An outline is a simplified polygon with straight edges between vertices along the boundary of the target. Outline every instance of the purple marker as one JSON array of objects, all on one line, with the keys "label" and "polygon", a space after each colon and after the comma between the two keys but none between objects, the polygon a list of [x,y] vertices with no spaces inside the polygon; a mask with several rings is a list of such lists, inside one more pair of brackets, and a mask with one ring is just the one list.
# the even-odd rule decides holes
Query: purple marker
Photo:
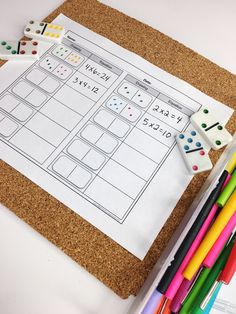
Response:
[{"label": "purple marker", "polygon": [[142,312],[142,314],[154,314],[157,307],[163,295],[155,289],[153,293],[147,303],[145,307]]}]

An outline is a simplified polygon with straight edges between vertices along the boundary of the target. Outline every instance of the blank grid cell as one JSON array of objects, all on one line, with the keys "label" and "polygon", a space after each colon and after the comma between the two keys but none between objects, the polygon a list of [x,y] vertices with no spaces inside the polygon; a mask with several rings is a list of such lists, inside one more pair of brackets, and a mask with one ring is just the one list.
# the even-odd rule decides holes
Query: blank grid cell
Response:
[{"label": "blank grid cell", "polygon": [[86,190],[85,194],[104,208],[116,216],[120,219],[122,219],[122,218],[126,212],[133,201],[132,198],[129,197],[117,189],[115,188],[110,184],[102,179],[103,178],[96,177]]},{"label": "blank grid cell", "polygon": [[40,113],[41,112],[45,115],[65,128],[70,131],[78,124],[82,117],[80,115],[53,98],[52,98],[40,109]]},{"label": "blank grid cell", "polygon": [[136,198],[136,197],[143,187],[145,183],[145,181],[140,178],[133,173],[116,162],[112,160],[109,160],[108,162],[103,168],[98,175],[110,183],[115,187],[122,191],[129,196],[134,199]]},{"label": "blank grid cell", "polygon": [[112,159],[113,159],[119,163],[132,171],[145,180],[148,180],[156,168],[158,164],[154,162],[142,154],[135,150],[129,146],[123,143],[117,150],[112,157]]},{"label": "blank grid cell", "polygon": [[33,133],[29,130],[23,127],[10,139],[10,142],[15,146],[34,159],[40,163],[43,163],[49,156],[53,151],[55,148],[51,145],[35,134]]},{"label": "blank grid cell", "polygon": [[68,134],[69,132],[57,124],[40,113],[38,112],[26,125],[26,127],[47,141],[51,144],[57,147]]},{"label": "blank grid cell", "polygon": [[56,99],[65,105],[83,116],[87,114],[87,112],[91,109],[94,104],[94,102],[68,86],[64,85],[59,90],[54,96],[55,100]]},{"label": "blank grid cell", "polygon": [[153,160],[154,162],[159,163],[167,152],[169,148],[165,146],[140,130],[136,128],[134,128],[127,137],[125,141],[127,144],[143,154]]}]

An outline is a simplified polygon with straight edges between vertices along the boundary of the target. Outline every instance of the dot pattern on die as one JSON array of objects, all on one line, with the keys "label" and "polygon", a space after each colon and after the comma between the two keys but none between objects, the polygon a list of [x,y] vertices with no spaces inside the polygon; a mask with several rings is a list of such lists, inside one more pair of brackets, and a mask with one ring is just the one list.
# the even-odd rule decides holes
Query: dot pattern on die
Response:
[{"label": "dot pattern on die", "polygon": [[77,64],[79,62],[80,58],[80,56],[76,54],[75,54],[72,52],[67,58],[67,60],[73,62],[75,64]]},{"label": "dot pattern on die", "polygon": [[64,50],[62,46],[59,50],[61,51],[56,51],[56,54],[60,55],[62,57],[64,53],[63,54],[63,49],[65,53],[68,52],[68,49],[66,49]]},{"label": "dot pattern on die", "polygon": [[[63,69],[62,71],[65,72],[67,72],[67,69],[64,69],[63,68],[63,65],[59,66],[60,69]],[[59,73],[61,74],[59,75],[63,76],[63,73],[60,73],[60,71],[60,70],[55,71],[58,73]]]},{"label": "dot pattern on die", "polygon": [[[131,110],[131,107],[128,107],[128,110]],[[132,113],[130,113],[129,116],[132,116]]]},{"label": "dot pattern on die", "polygon": [[[131,92],[127,91],[126,90],[126,94],[129,94]],[[127,88],[129,87],[124,87],[125,90],[129,89]]]},{"label": "dot pattern on die", "polygon": [[195,165],[191,168],[195,171],[199,170],[198,169],[198,166],[196,165]]}]

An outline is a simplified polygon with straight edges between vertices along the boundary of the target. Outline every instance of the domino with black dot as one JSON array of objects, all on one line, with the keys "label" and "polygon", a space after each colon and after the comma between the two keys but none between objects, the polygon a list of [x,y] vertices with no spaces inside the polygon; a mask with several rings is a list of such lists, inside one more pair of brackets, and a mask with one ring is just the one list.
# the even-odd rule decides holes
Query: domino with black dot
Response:
[{"label": "domino with black dot", "polygon": [[212,169],[212,164],[205,147],[206,147],[206,144],[204,140],[198,133],[195,129],[194,130],[193,128],[188,131],[178,134],[176,137],[177,144],[183,158],[187,167],[192,174],[194,174],[206,171]]},{"label": "domino with black dot", "polygon": [[201,135],[209,144],[213,149],[217,150],[228,144],[232,139],[232,137],[219,120],[215,117],[211,110],[207,109],[208,108],[204,108],[192,115],[190,119],[192,124],[198,131]]},{"label": "domino with black dot", "polygon": [[61,43],[63,37],[65,33],[65,29],[62,26],[44,22],[36,21],[31,20],[26,26],[24,30],[24,35],[30,38],[56,43]]},{"label": "domino with black dot", "polygon": [[5,60],[18,60],[31,61],[39,59],[38,48],[39,44],[38,41],[32,40],[34,41],[28,41],[24,40],[20,41],[12,41],[0,40],[0,59]]}]

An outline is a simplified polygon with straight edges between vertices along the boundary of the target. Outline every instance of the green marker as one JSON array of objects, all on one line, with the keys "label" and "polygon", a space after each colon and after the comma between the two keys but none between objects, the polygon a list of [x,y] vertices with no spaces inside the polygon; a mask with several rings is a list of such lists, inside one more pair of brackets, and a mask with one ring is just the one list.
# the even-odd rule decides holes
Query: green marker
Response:
[{"label": "green marker", "polygon": [[223,191],[220,195],[217,201],[216,202],[218,206],[223,207],[225,207],[224,206],[231,195],[235,189],[236,187],[236,170],[235,170],[232,175],[228,183],[225,187]]},{"label": "green marker", "polygon": [[224,267],[226,263],[230,253],[233,247],[236,237],[236,232],[234,235],[227,246],[225,246],[221,253],[219,257],[211,269],[210,273],[207,277],[206,281],[199,292],[195,299],[193,303],[193,307],[194,309],[199,307],[206,296],[217,279],[219,275]]},{"label": "green marker", "polygon": [[190,310],[192,310],[192,305],[195,299],[199,293],[206,281],[206,279],[208,276],[211,270],[210,268],[204,268],[199,275],[196,281],[190,291],[183,303],[183,305],[180,311],[180,314],[185,314],[189,313]]},{"label": "green marker", "polygon": [[212,268],[204,268],[184,302],[180,312],[180,314],[194,313],[197,311],[207,294],[218,277],[226,262],[234,244],[236,237],[235,233],[229,244],[225,246],[221,253],[219,257]]}]

